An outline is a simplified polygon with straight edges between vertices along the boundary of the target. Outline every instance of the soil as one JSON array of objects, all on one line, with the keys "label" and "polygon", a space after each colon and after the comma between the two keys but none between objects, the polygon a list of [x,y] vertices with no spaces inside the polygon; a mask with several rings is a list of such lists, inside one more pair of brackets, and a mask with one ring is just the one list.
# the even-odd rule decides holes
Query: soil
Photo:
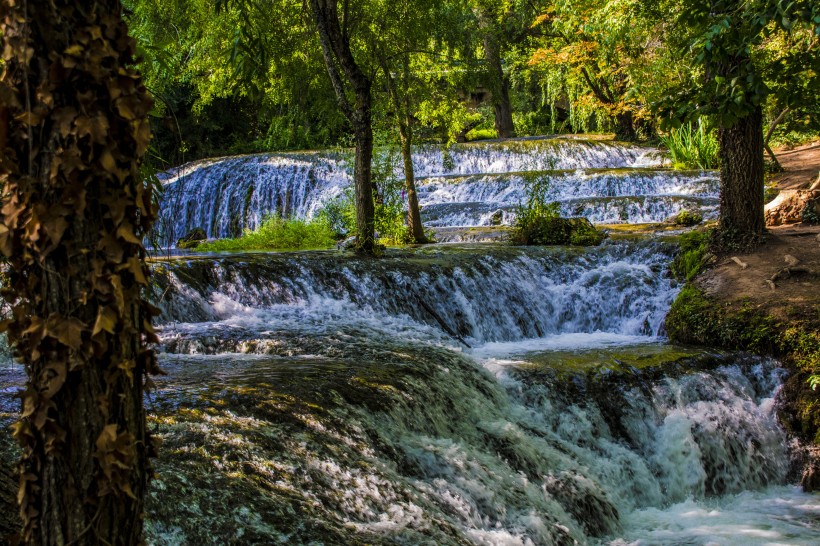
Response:
[{"label": "soil", "polygon": [[[788,320],[808,320],[820,326],[820,227],[799,223],[768,228],[765,243],[750,253],[730,254],[720,257],[714,266],[698,277],[696,282],[707,294],[733,306],[750,305],[779,319]],[[785,171],[774,176],[774,180],[780,189],[795,189],[808,187],[817,180],[820,169],[820,140],[791,149],[778,149],[774,151]],[[798,273],[774,282],[774,289],[767,281],[788,265],[784,259],[787,254],[801,261],[799,265],[809,269],[809,273]],[[748,265],[745,269],[731,258],[737,258]]]},{"label": "soil", "polygon": [[[776,318],[784,320],[808,320],[820,324],[820,238],[820,226],[795,224],[769,228],[764,244],[749,253],[728,254],[717,259],[717,263],[697,278],[695,282],[709,295],[733,307],[750,306]],[[788,266],[785,259],[787,255],[797,258],[800,266],[807,268],[809,272],[796,272],[787,278],[774,281],[774,289],[766,281]],[[731,258],[734,257],[748,265],[744,268]]]},{"label": "soil", "polygon": [[791,149],[781,148],[773,150],[784,171],[773,176],[771,180],[778,189],[803,189],[807,188],[818,179],[818,173],[820,173],[820,139]]}]

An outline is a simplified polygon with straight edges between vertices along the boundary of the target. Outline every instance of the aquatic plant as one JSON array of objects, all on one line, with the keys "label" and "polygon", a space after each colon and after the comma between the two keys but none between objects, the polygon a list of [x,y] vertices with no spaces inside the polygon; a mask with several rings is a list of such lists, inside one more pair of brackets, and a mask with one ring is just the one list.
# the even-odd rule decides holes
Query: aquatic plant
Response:
[{"label": "aquatic plant", "polygon": [[707,130],[701,121],[696,125],[686,124],[676,129],[672,129],[667,135],[661,136],[662,143],[669,150],[674,169],[688,169],[695,168],[707,170],[718,168],[718,143],[713,133]]}]

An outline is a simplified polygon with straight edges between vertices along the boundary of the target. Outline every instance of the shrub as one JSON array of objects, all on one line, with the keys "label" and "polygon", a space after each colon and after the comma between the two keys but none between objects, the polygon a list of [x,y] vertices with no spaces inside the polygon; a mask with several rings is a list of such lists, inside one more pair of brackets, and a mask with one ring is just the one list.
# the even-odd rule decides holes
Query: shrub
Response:
[{"label": "shrub", "polygon": [[670,153],[674,169],[714,169],[718,167],[718,145],[717,140],[713,134],[705,128],[704,124],[699,121],[696,127],[691,124],[683,125],[679,128],[671,130],[669,134],[662,136],[661,140]]},{"label": "shrub", "polygon": [[245,230],[242,236],[201,243],[195,250],[200,251],[235,251],[326,248],[332,246],[335,242],[334,233],[327,222],[320,219],[309,221],[294,219],[285,220],[271,215],[255,230]]}]

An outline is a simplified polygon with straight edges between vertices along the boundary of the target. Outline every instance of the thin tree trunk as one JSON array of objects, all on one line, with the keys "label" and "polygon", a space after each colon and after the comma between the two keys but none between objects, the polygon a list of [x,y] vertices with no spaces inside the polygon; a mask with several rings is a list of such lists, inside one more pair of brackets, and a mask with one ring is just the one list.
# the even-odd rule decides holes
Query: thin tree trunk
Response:
[{"label": "thin tree trunk", "polygon": [[427,243],[428,241],[424,233],[416,189],[414,170],[412,159],[412,130],[411,121],[409,120],[405,123],[400,123],[400,131],[401,149],[403,161],[405,177],[405,184],[408,200],[408,206],[407,221],[411,237],[415,243],[420,244]]},{"label": "thin tree trunk", "polygon": [[[372,177],[372,156],[373,150],[371,82],[357,64],[350,49],[349,35],[343,31],[338,17],[337,0],[310,0],[313,15],[318,31],[324,59],[340,109],[351,124],[356,141],[354,172],[354,181],[356,208],[357,251],[372,255],[375,251],[374,220],[375,210]],[[347,86],[355,93],[355,105],[351,105],[347,97]]]},{"label": "thin tree trunk", "polygon": [[727,249],[736,246],[746,246],[759,242],[765,227],[763,193],[764,172],[762,114],[761,108],[757,107],[754,111],[730,127],[721,126],[718,131],[721,185],[719,230],[721,242]]},{"label": "thin tree trunk", "polygon": [[148,275],[142,241],[156,214],[149,190],[138,171],[150,138],[147,115],[152,103],[134,68],[134,43],[122,21],[119,0],[30,0],[0,3],[5,69],[0,80],[0,107],[7,109],[4,153],[0,158],[0,179],[6,183],[0,222],[0,250],[9,260],[8,286],[4,296],[14,309],[6,330],[15,355],[25,366],[28,378],[23,395],[23,414],[13,433],[23,449],[19,491],[23,543],[34,545],[130,545],[142,542],[143,503],[150,447],[143,404],[144,374],[157,371],[154,353],[145,344],[156,339],[150,325],[152,309],[142,298]]},{"label": "thin tree trunk", "polygon": [[790,107],[785,107],[771,123],[764,139],[764,147],[770,158],[775,165],[777,171],[781,172],[784,170],[771,148],[769,144],[771,138],[776,128],[790,111]]}]

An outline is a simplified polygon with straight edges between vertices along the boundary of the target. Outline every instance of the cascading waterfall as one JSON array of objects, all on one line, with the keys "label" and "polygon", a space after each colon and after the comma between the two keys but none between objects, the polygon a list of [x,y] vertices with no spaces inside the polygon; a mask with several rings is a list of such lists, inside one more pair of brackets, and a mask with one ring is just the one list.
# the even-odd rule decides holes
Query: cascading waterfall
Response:
[{"label": "cascading waterfall", "polygon": [[[670,243],[644,239],[607,242],[596,248],[523,248],[493,245],[435,245],[412,249],[389,249],[377,260],[336,251],[183,256],[154,262],[152,296],[160,308],[160,365],[168,372],[146,398],[151,430],[162,442],[146,505],[147,542],[158,545],[208,544],[665,545],[810,545],[820,533],[820,499],[789,485],[789,444],[775,416],[775,398],[784,373],[774,360],[673,346],[664,342],[663,319],[679,289],[667,270],[676,247]],[[565,214],[584,215],[600,222],[654,222],[690,206],[707,213],[716,205],[717,188],[713,174],[659,170],[652,150],[615,143],[540,139],[416,151],[419,189],[428,226],[481,225],[512,219],[528,177],[548,177],[549,190]],[[350,183],[343,153],[255,155],[194,163],[166,175],[163,208],[166,242],[196,226],[217,237],[231,234],[273,212],[307,218]],[[0,425],[13,419],[19,403],[12,395],[25,378],[22,368],[3,364],[0,368]],[[11,439],[0,434],[0,456],[10,457]]]},{"label": "cascading waterfall", "polygon": [[[686,208],[698,208],[708,215],[712,213],[717,201],[716,177],[709,173],[662,171],[657,166],[661,161],[657,150],[616,142],[560,139],[524,139],[501,142],[461,144],[444,151],[436,147],[418,148],[413,155],[424,221],[431,227],[490,225],[495,211],[502,211],[502,223],[512,223],[512,213],[524,197],[524,180],[533,176],[548,177],[551,189],[550,197],[562,203],[562,214],[583,215],[596,222],[614,223],[660,222]],[[197,162],[180,167],[162,175],[164,189],[159,226],[159,241],[169,245],[193,228],[202,228],[209,237],[236,236],[245,228],[256,228],[267,215],[274,214],[284,217],[310,218],[326,204],[343,193],[350,184],[350,159],[342,152],[307,152],[303,153],[260,154]]]},{"label": "cascading waterfall", "polygon": [[742,531],[745,544],[809,544],[819,529],[820,500],[785,484],[788,467],[787,440],[775,417],[773,400],[783,373],[774,362],[757,358],[670,348],[659,343],[662,318],[677,290],[665,271],[673,249],[668,244],[645,242],[610,243],[599,249],[546,249],[447,247],[392,251],[376,262],[331,252],[291,253],[177,260],[163,264],[157,291],[163,293],[162,362],[170,377],[159,380],[152,408],[164,448],[149,508],[149,537],[156,544],[211,543],[446,544],[642,544],[729,544]]}]

